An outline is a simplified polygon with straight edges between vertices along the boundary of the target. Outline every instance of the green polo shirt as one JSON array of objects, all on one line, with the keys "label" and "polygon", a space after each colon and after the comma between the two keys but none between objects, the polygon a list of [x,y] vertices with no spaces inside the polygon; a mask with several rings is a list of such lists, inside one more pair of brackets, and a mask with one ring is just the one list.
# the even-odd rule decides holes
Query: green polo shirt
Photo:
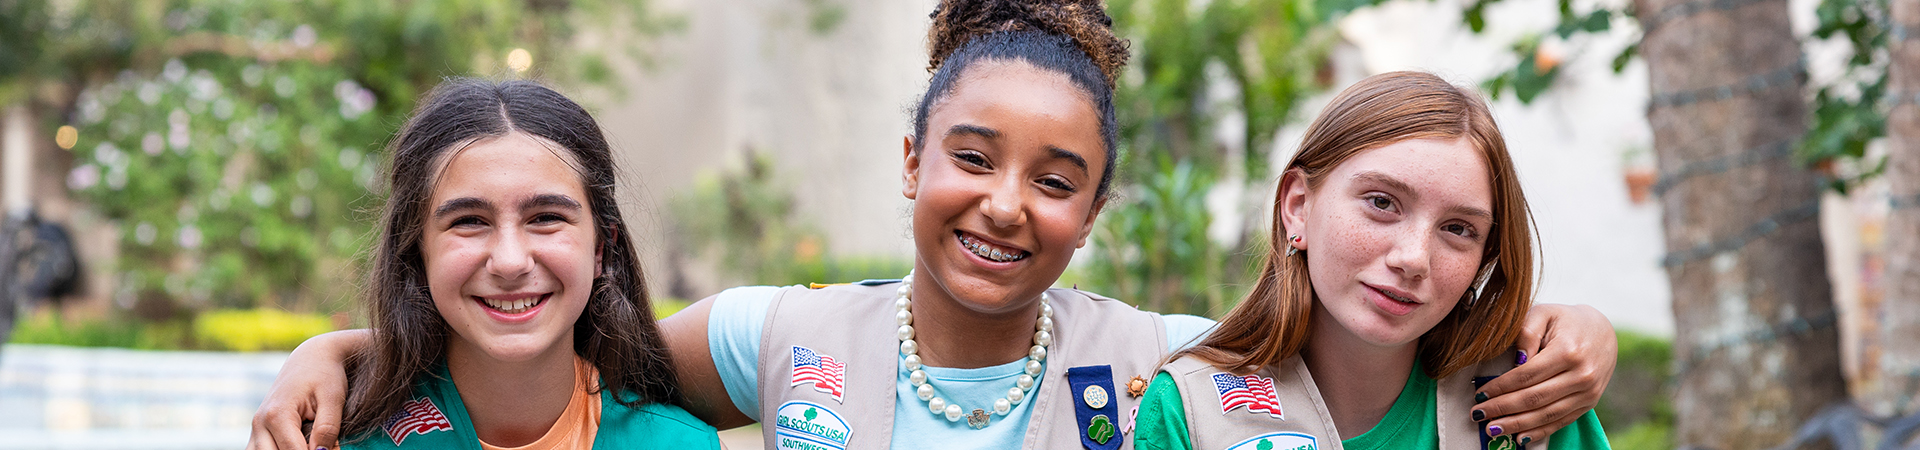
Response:
[{"label": "green polo shirt", "polygon": [[[1439,449],[1436,410],[1436,382],[1416,367],[1388,413],[1372,429],[1361,435],[1341,441],[1343,447],[1350,450],[1401,449]],[[1184,405],[1171,375],[1163,372],[1158,373],[1143,397],[1133,434],[1135,450],[1192,450]],[[1573,423],[1553,434],[1549,442],[1552,450],[1611,449],[1594,412],[1589,411]]]}]

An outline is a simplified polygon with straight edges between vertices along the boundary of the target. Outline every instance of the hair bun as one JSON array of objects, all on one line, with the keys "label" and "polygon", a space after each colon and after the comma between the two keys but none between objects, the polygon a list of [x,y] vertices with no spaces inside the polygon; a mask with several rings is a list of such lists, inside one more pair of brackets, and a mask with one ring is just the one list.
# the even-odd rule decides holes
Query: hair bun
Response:
[{"label": "hair bun", "polygon": [[929,72],[937,71],[948,56],[975,38],[1001,31],[1033,30],[1066,36],[1099,67],[1110,86],[1129,58],[1128,43],[1112,32],[1112,20],[1099,0],[942,0],[930,15],[932,24],[928,32]]}]

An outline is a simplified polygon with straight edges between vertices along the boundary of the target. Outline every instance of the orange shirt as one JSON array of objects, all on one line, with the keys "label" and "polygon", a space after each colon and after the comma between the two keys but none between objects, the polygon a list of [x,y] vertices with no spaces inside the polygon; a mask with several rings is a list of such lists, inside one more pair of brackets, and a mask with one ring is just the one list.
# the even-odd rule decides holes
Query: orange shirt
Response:
[{"label": "orange shirt", "polygon": [[597,370],[582,358],[576,357],[576,387],[566,409],[544,436],[532,443],[519,447],[499,447],[481,441],[482,450],[591,450],[601,419],[601,401],[598,393],[592,393],[588,380],[597,380]]}]

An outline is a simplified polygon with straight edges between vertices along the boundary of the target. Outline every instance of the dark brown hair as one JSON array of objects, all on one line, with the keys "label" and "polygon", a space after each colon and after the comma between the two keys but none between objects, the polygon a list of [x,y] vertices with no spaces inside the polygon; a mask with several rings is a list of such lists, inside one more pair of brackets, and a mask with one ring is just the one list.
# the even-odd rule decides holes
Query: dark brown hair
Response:
[{"label": "dark brown hair", "polygon": [[1112,22],[1099,0],[943,0],[930,16],[933,22],[928,32],[929,70],[933,75],[914,113],[913,126],[915,152],[924,144],[929,112],[951,94],[965,71],[978,61],[1023,61],[1042,69],[1066,75],[1089,99],[1100,116],[1100,129],[1107,157],[1095,198],[1107,197],[1118,158],[1117,141],[1118,127],[1113,104],[1114,80],[1129,58],[1127,43],[1112,33]]},{"label": "dark brown hair", "polygon": [[[1319,187],[1333,168],[1364,151],[1411,139],[1464,139],[1486,156],[1493,197],[1493,223],[1475,282],[1481,289],[1468,288],[1466,295],[1442,321],[1418,339],[1418,357],[1428,376],[1438,379],[1506,351],[1516,339],[1532,299],[1536,266],[1531,230],[1532,218],[1502,137],[1485,103],[1476,95],[1429,73],[1393,72],[1367,78],[1341,92],[1314,121],[1282,177],[1302,177],[1309,189]],[[1254,290],[1222,319],[1217,329],[1199,344],[1172,356],[1193,355],[1220,368],[1242,373],[1278,363],[1303,350],[1310,334],[1313,302],[1317,301],[1307,269],[1308,252],[1287,256],[1288,234],[1281,219],[1281,191],[1276,190],[1268,252]]]},{"label": "dark brown hair", "polygon": [[430,298],[420,243],[435,178],[450,153],[467,142],[519,132],[558,144],[581,177],[591,212],[603,269],[594,279],[587,307],[574,325],[572,351],[598,368],[601,392],[628,406],[679,401],[673,369],[651,311],[645,281],[627,228],[618,209],[614,188],[617,175],[609,143],[591,115],[575,102],[536,82],[522,80],[499,82],[463,78],[446,80],[425,97],[389,147],[391,175],[388,195],[379,226],[379,238],[363,297],[369,312],[374,344],[349,360],[349,387],[341,435],[365,438],[408,399],[416,383],[443,360],[450,329]]}]

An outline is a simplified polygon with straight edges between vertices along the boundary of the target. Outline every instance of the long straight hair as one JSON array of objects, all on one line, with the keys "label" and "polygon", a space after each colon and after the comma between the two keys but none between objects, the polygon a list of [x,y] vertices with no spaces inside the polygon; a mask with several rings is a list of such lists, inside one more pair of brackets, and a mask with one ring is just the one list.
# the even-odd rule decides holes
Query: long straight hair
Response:
[{"label": "long straight hair", "polygon": [[596,246],[601,254],[602,270],[594,279],[586,309],[574,325],[572,351],[598,368],[601,383],[595,390],[629,406],[680,401],[674,373],[651,310],[644,277],[628,229],[618,209],[614,188],[617,175],[610,147],[600,127],[586,110],[561,94],[532,81],[493,81],[462,78],[445,80],[425,97],[390,146],[390,192],[382,213],[377,247],[372,255],[372,271],[362,294],[370,315],[374,344],[349,360],[349,387],[341,435],[361,439],[402,407],[418,381],[443,360],[450,329],[430,297],[420,243],[438,170],[463,143],[520,132],[556,143],[581,178],[592,215]]},{"label": "long straight hair", "polygon": [[[1485,103],[1477,96],[1429,73],[1393,72],[1367,78],[1341,92],[1309,128],[1299,150],[1288,164],[1282,178],[1300,176],[1311,190],[1320,187],[1331,170],[1361,152],[1403,141],[1429,138],[1447,140],[1464,139],[1485,155],[1492,185],[1494,221],[1476,278],[1477,291],[1471,287],[1442,321],[1418,339],[1418,359],[1429,376],[1438,379],[1504,352],[1516,339],[1531,302],[1536,272],[1534,247],[1531,232],[1532,218],[1502,137]],[[1199,344],[1172,356],[1193,355],[1225,370],[1245,373],[1278,363],[1303,351],[1311,333],[1313,302],[1318,301],[1307,269],[1310,259],[1307,251],[1287,256],[1288,234],[1281,217],[1281,191],[1276,188],[1268,250],[1254,290],[1221,320],[1218,328]]]}]

